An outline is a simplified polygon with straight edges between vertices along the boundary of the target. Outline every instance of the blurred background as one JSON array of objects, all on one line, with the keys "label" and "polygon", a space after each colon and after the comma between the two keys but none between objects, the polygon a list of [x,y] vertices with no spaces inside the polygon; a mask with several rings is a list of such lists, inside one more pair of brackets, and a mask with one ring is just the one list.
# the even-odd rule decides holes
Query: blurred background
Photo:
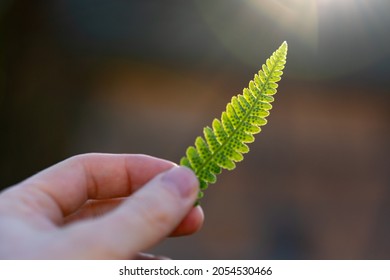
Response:
[{"label": "blurred background", "polygon": [[390,171],[390,129],[389,124],[390,78],[390,2],[386,0],[187,0],[150,1],[110,0],[0,0],[0,189],[12,185],[42,169],[75,154],[90,152],[125,153],[144,153],[178,162],[186,149],[210,122],[221,113],[231,96],[240,93],[262,64],[284,40],[289,44],[287,64],[268,124],[250,147],[251,151],[233,172],[223,172],[215,185],[210,186],[202,203],[206,216],[204,228],[193,236],[167,240],[152,252],[179,259],[390,259]]}]

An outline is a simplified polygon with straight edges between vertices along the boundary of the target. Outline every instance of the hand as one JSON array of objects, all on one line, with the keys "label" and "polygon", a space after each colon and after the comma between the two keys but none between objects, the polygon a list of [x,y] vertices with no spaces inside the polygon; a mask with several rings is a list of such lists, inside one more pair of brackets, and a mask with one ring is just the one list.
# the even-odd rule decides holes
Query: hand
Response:
[{"label": "hand", "polygon": [[203,224],[203,213],[200,207],[193,207],[197,197],[198,182],[192,171],[167,161],[143,155],[86,154],[73,157],[55,165],[16,185],[0,193],[0,258],[7,259],[119,259],[148,257],[140,252],[155,245],[168,236],[177,236],[195,233]]}]

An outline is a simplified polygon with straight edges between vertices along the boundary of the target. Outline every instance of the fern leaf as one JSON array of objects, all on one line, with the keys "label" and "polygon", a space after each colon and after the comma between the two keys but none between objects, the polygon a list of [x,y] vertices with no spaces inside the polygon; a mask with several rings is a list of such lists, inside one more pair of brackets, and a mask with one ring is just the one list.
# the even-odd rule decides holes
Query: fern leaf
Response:
[{"label": "fern leaf", "polygon": [[243,154],[249,152],[249,148],[247,144],[254,141],[254,134],[261,132],[261,126],[264,126],[267,122],[266,118],[272,108],[271,104],[274,100],[273,96],[277,91],[278,86],[277,83],[281,78],[286,61],[287,51],[288,47],[285,41],[266,61],[259,72],[249,84],[248,88],[244,89],[242,94],[232,97],[231,102],[227,104],[226,111],[222,113],[220,120],[216,119],[212,122],[212,127],[205,127],[203,131],[203,137],[197,137],[195,141],[195,145],[187,148],[186,152],[186,156],[181,159],[180,164],[188,167],[194,171],[198,178],[200,184],[199,199],[203,196],[203,191],[207,188],[209,183],[215,183],[217,174],[221,173],[222,169],[226,169],[231,170],[235,168],[235,162],[243,161]]}]

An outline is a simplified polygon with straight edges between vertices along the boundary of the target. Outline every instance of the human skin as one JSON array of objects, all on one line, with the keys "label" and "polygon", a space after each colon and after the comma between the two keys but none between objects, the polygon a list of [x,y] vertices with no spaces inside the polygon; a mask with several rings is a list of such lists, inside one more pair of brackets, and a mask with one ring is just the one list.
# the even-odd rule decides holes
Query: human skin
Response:
[{"label": "human skin", "polygon": [[198,180],[191,170],[168,161],[144,155],[124,154],[84,154],[67,159],[51,167],[0,193],[0,259],[115,259],[160,258],[142,253],[170,236],[180,236],[194,233],[201,228],[203,221],[203,213],[200,207],[194,207],[198,191]]}]

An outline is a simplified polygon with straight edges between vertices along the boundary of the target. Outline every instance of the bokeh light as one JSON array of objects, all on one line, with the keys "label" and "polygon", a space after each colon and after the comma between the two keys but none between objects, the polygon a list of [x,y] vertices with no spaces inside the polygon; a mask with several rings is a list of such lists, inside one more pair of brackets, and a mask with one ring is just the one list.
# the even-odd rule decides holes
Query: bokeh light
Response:
[{"label": "bokeh light", "polygon": [[[249,0],[244,1],[196,1],[199,10],[215,35],[225,47],[242,62],[253,65],[257,63],[257,57],[266,50],[272,49],[273,42],[287,40],[292,47],[290,55],[291,59],[300,58],[292,67],[292,75],[304,79],[322,79],[347,75],[371,66],[378,62],[389,54],[390,44],[389,28],[390,24],[390,1],[376,0],[371,1],[361,0],[334,1],[328,0],[267,0],[261,1]],[[229,2],[228,6],[223,4]]]}]

